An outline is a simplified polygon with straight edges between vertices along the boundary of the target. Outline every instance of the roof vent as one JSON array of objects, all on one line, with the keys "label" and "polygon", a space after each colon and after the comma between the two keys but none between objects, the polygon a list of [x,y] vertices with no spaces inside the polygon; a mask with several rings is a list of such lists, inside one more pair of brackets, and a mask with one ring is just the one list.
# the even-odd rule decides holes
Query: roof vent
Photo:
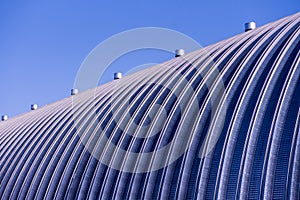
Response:
[{"label": "roof vent", "polygon": [[116,73],[114,73],[114,80],[121,79],[122,77],[122,73],[118,72]]},{"label": "roof vent", "polygon": [[38,107],[38,105],[36,104],[32,104],[31,106],[31,110],[36,110]]},{"label": "roof vent", "polygon": [[6,115],[2,115],[1,119],[3,120],[1,121],[4,121],[8,120],[8,116]]},{"label": "roof vent", "polygon": [[254,22],[249,22],[245,23],[245,32],[252,30],[254,30],[256,27],[256,23]]},{"label": "roof vent", "polygon": [[184,55],[185,53],[183,49],[176,49],[175,52],[175,57],[179,57]]},{"label": "roof vent", "polygon": [[78,89],[71,89],[71,95],[77,95],[78,93]]}]

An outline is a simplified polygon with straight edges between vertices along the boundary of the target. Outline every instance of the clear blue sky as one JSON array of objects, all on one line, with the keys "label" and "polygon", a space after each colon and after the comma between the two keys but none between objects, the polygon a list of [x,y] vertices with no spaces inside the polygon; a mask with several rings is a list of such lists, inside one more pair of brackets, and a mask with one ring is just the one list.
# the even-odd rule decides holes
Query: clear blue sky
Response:
[{"label": "clear blue sky", "polygon": [[[243,32],[245,22],[254,21],[260,26],[300,11],[300,1],[296,0],[236,0],[202,1],[198,0],[192,1],[174,0],[170,1],[164,0],[159,0],[95,1],[91,0],[87,1],[74,1],[52,0],[47,3],[43,1],[6,1],[0,0],[0,75],[1,79],[0,90],[1,94],[0,107],[0,114],[7,114],[11,117],[29,111],[31,103],[36,103],[42,106],[69,96],[72,87],[74,83],[77,71],[84,59],[92,49],[102,41],[117,33],[133,28],[146,27],[162,27],[172,29],[183,33],[191,37],[204,46],[217,42]],[[157,63],[170,59],[174,56],[163,52],[145,52],[129,55],[113,65],[113,71],[123,71],[122,66],[132,66],[150,62]],[[106,80],[112,79],[112,74],[106,74]]]}]

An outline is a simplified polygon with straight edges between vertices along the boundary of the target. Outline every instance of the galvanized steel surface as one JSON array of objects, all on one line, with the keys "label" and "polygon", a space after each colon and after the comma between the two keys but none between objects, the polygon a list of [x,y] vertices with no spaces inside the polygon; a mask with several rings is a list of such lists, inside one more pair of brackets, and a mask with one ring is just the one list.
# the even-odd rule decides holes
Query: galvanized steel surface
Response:
[{"label": "galvanized steel surface", "polygon": [[[76,107],[72,107],[73,96],[16,117],[0,122],[0,199],[7,199],[181,199],[230,199],[234,198],[249,199],[298,199],[300,192],[300,112],[299,107],[300,93],[300,14],[299,13],[204,48],[214,62],[214,67],[203,61],[202,52],[198,51],[185,55],[192,64],[187,63],[181,56],[164,63],[167,67],[156,66],[124,77],[96,88],[95,101],[77,95],[81,103]],[[99,130],[109,138],[111,142],[129,152],[147,152],[159,149],[173,139],[177,139],[178,129],[194,127],[188,137],[190,144],[180,158],[164,168],[143,173],[132,173],[108,167],[86,149],[79,134],[84,135],[87,143],[91,144],[101,157],[110,152],[108,148],[99,151]],[[225,86],[225,92],[221,98],[228,103],[227,113],[218,113],[225,116],[224,126],[215,146],[206,156],[202,157],[198,154],[207,134],[211,115],[209,93],[205,83],[208,79],[214,82],[222,80]],[[163,130],[149,139],[132,137],[117,128],[118,122],[112,118],[111,109],[121,110],[124,104],[138,124],[148,123],[148,117],[154,109],[157,119],[165,113],[167,121],[160,121]],[[181,122],[182,118],[188,118],[190,97],[180,95],[175,98],[157,84],[140,84],[140,80],[149,79],[157,82],[174,81],[173,86],[181,89],[181,93],[185,94],[187,89],[171,72],[169,67],[178,71],[193,88],[198,101],[199,110],[193,111],[198,120],[186,127]],[[113,94],[114,88],[119,81],[126,84],[118,94]],[[74,124],[73,111],[80,112],[78,124]],[[166,112],[156,109],[154,101],[164,105]],[[220,72],[217,77],[209,70],[216,66]],[[112,106],[109,101],[111,97],[118,98],[117,103]],[[178,112],[179,102],[185,102],[186,107]],[[123,122],[130,131],[131,121]],[[151,164],[137,161],[135,166]],[[172,156],[172,152],[177,150],[171,148],[167,156]],[[126,154],[121,164],[126,164]],[[195,68],[200,69],[203,76]],[[96,110],[96,115],[90,114]]]}]

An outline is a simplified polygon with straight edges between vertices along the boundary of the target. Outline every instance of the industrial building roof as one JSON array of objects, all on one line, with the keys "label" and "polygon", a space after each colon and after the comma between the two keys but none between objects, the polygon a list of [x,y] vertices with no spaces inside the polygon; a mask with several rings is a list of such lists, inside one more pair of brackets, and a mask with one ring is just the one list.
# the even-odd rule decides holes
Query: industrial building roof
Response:
[{"label": "industrial building roof", "polygon": [[6,120],[0,123],[0,199],[158,199],[230,199],[234,198],[249,199],[298,199],[300,192],[300,77],[300,13],[296,14],[246,32],[191,53],[177,57],[166,62],[118,79],[93,89],[93,99],[84,92]]}]

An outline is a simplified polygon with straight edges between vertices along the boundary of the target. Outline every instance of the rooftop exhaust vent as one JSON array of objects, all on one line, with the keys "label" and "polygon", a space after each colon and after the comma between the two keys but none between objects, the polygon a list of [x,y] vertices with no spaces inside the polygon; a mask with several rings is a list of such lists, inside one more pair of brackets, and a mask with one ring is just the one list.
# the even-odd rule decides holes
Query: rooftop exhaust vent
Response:
[{"label": "rooftop exhaust vent", "polygon": [[176,50],[175,51],[175,57],[179,57],[184,55],[185,53],[183,49],[178,49]]},{"label": "rooftop exhaust vent", "polygon": [[6,115],[2,115],[1,119],[3,120],[1,121],[4,121],[8,120],[8,116]]},{"label": "rooftop exhaust vent", "polygon": [[121,79],[122,77],[122,73],[118,72],[116,73],[114,73],[114,80]]},{"label": "rooftop exhaust vent", "polygon": [[245,23],[245,32],[252,30],[254,30],[256,27],[256,23],[254,22],[249,22]]},{"label": "rooftop exhaust vent", "polygon": [[78,89],[71,89],[71,95],[77,95],[78,93]]},{"label": "rooftop exhaust vent", "polygon": [[36,110],[38,107],[38,105],[36,104],[32,104],[31,106],[31,110]]}]

